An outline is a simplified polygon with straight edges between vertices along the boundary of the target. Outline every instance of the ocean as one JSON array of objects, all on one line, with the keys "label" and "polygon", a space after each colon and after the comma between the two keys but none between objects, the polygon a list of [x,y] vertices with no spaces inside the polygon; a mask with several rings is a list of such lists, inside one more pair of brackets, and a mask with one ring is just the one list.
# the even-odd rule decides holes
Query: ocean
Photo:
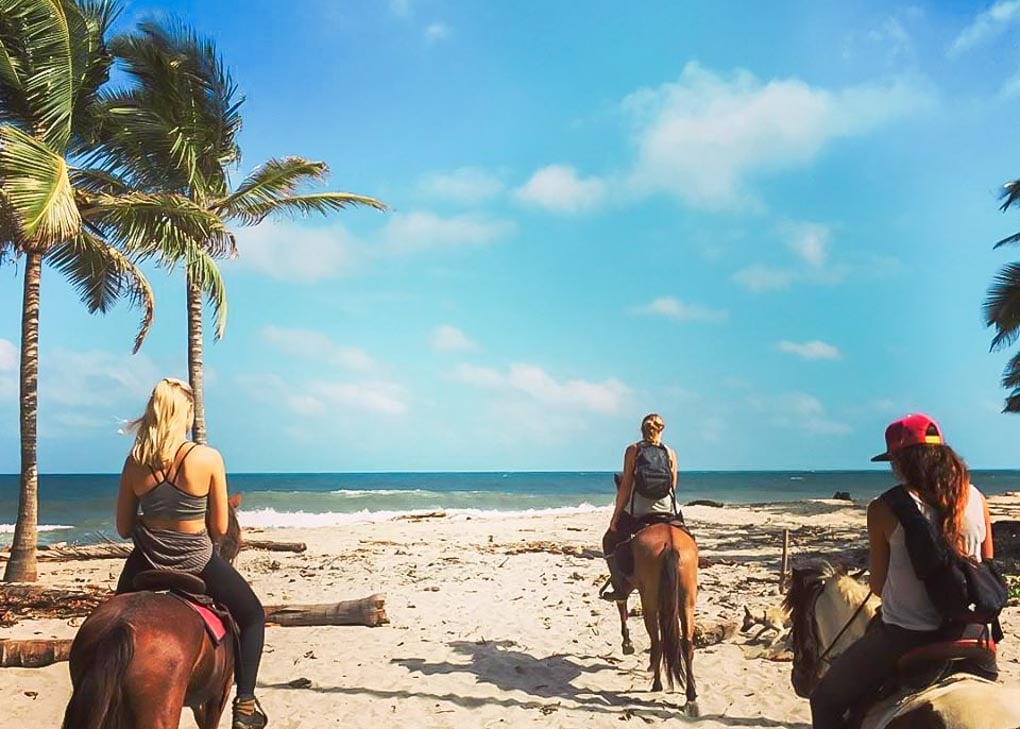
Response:
[{"label": "ocean", "polygon": [[[348,523],[388,519],[404,514],[442,510],[453,517],[494,518],[509,514],[594,511],[611,505],[615,491],[611,472],[550,472],[282,474],[237,474],[228,477],[230,490],[244,495],[239,519],[244,527],[340,527]],[[894,483],[889,471],[764,472],[683,472],[677,489],[680,504],[696,499],[710,499],[726,503],[767,503],[832,497],[836,491],[848,491],[856,502],[872,499]],[[41,475],[39,512],[40,542],[89,543],[116,536],[112,520],[118,484],[118,475],[67,475]],[[0,475],[0,544],[9,543],[16,517],[19,482],[18,475]],[[974,471],[972,481],[988,495],[1020,490],[1020,471]]]}]

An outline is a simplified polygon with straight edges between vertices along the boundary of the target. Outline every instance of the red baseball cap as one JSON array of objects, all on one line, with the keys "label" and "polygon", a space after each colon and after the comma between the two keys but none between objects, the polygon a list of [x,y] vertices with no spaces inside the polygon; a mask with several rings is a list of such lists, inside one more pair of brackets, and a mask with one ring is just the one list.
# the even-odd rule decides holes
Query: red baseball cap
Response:
[{"label": "red baseball cap", "polygon": [[886,451],[870,459],[874,462],[890,460],[890,456],[897,451],[910,446],[923,444],[944,445],[944,441],[941,430],[937,423],[927,415],[921,414],[909,414],[890,424],[885,431]]}]

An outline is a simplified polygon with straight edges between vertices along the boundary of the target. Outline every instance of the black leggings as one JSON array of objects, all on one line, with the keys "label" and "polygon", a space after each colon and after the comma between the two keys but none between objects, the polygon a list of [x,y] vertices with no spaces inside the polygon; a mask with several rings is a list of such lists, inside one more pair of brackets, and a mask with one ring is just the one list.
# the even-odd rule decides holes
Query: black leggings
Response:
[{"label": "black leggings", "polygon": [[915,648],[937,640],[940,631],[913,631],[882,622],[880,618],[876,618],[863,636],[837,658],[810,696],[813,729],[838,729],[847,726],[843,715],[859,701],[878,690],[884,682],[894,674],[898,659]]},{"label": "black leggings", "polygon": [[[198,575],[207,584],[207,594],[219,604],[227,608],[239,627],[240,655],[235,662],[235,676],[238,697],[247,698],[253,696],[258,669],[264,644],[265,614],[261,603],[246,581],[233,567],[214,552],[212,558]],[[117,593],[131,592],[134,578],[138,573],[153,568],[137,547],[128,558],[118,581]]]}]

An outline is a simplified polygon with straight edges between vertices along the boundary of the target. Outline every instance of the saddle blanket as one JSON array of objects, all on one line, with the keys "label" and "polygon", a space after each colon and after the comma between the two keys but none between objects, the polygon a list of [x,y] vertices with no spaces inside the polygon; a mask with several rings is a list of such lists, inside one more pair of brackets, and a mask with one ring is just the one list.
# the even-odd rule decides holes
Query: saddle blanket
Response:
[{"label": "saddle blanket", "polygon": [[[174,591],[170,593],[186,604],[197,613],[202,620],[209,635],[215,645],[219,645],[228,632],[224,619],[211,607],[198,601],[194,595]],[[199,596],[207,600],[204,596]]]}]

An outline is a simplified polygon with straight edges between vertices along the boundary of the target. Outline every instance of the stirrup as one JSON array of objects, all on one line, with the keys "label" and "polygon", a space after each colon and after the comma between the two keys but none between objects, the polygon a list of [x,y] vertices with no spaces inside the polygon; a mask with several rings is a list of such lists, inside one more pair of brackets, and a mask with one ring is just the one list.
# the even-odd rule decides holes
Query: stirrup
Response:
[{"label": "stirrup", "polygon": [[232,709],[232,729],[264,729],[269,723],[268,717],[262,708],[260,703],[257,698],[253,697],[252,700],[255,705],[255,711],[250,715],[238,713],[237,707],[239,700],[235,698]]},{"label": "stirrup", "polygon": [[598,593],[598,597],[603,600],[614,602],[618,602],[627,601],[630,592],[621,594],[615,588],[609,589],[612,585],[612,579],[608,578]]}]

